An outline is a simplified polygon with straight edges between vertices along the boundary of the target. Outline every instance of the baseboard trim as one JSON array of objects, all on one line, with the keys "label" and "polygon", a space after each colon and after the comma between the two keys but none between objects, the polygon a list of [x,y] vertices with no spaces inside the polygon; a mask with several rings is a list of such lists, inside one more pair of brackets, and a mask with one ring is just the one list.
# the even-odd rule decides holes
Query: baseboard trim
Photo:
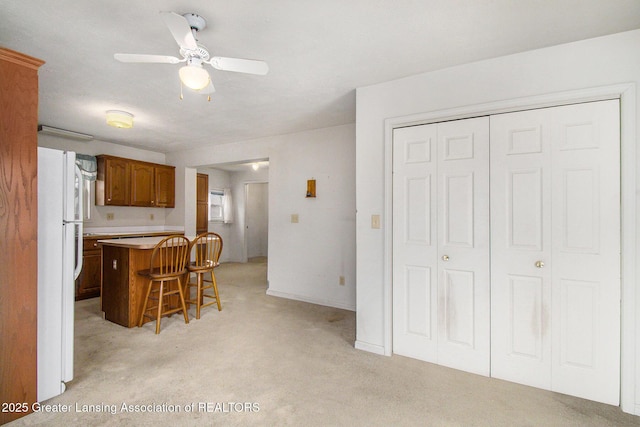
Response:
[{"label": "baseboard trim", "polygon": [[368,343],[356,340],[355,342],[355,346],[354,347],[359,350],[361,350],[380,355],[385,355],[385,351],[384,346]]},{"label": "baseboard trim", "polygon": [[299,301],[325,306],[347,310],[351,311],[355,311],[355,305],[347,304],[338,301],[326,300],[322,300],[284,292],[276,291],[271,289],[267,289],[266,294],[270,296],[278,297],[293,300]]}]

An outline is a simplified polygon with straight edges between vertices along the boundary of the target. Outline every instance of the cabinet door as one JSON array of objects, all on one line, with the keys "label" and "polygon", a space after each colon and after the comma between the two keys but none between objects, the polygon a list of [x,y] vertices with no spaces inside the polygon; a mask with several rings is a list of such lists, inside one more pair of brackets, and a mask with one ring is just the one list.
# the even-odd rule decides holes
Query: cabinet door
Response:
[{"label": "cabinet door", "polygon": [[100,296],[101,276],[101,251],[88,251],[83,257],[83,268],[76,282],[76,300],[78,300]]},{"label": "cabinet door", "polygon": [[151,164],[139,162],[131,162],[131,205],[134,206],[151,207],[155,206],[154,170],[154,166]]},{"label": "cabinet door", "polygon": [[126,159],[112,158],[105,158],[105,164],[104,187],[104,197],[105,195],[104,205],[126,206],[130,204],[130,174],[129,163]]},{"label": "cabinet door", "polygon": [[155,206],[160,207],[166,207],[173,208],[175,205],[175,167],[156,165],[155,168]]}]

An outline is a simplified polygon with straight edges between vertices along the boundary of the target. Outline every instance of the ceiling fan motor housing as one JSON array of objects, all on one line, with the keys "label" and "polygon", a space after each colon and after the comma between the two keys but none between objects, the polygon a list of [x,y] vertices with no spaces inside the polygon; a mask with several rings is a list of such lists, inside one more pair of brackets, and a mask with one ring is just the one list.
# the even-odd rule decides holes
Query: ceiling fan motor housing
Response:
[{"label": "ceiling fan motor housing", "polygon": [[193,29],[197,31],[199,31],[203,30],[206,26],[206,20],[202,17],[199,15],[192,13],[187,13],[182,15],[187,21],[191,29]]},{"label": "ceiling fan motor housing", "polygon": [[194,58],[198,58],[203,61],[207,61],[210,57],[208,50],[202,45],[198,45],[196,50],[189,50],[182,48],[180,50],[180,54],[186,59]]}]

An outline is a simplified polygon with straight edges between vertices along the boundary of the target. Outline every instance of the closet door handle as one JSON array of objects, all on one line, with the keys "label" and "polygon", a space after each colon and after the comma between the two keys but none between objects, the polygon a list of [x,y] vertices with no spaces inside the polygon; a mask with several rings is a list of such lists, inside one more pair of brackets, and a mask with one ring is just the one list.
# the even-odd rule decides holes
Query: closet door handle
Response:
[{"label": "closet door handle", "polygon": [[535,265],[538,268],[543,268],[544,266],[544,262],[540,260],[536,262]]},{"label": "closet door handle", "polygon": [[449,261],[449,259],[450,259],[448,255],[443,255],[442,258],[443,261]]}]

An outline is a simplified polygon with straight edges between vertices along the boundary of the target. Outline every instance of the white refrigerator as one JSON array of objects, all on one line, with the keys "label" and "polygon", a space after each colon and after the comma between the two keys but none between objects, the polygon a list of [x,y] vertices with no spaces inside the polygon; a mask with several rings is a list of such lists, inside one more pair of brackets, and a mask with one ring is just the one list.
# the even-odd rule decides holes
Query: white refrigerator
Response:
[{"label": "white refrigerator", "polygon": [[75,153],[39,147],[38,152],[38,275],[37,400],[41,402],[60,394],[65,390],[65,383],[73,379],[74,336],[74,315],[75,281],[82,268],[82,177],[75,163]]}]

